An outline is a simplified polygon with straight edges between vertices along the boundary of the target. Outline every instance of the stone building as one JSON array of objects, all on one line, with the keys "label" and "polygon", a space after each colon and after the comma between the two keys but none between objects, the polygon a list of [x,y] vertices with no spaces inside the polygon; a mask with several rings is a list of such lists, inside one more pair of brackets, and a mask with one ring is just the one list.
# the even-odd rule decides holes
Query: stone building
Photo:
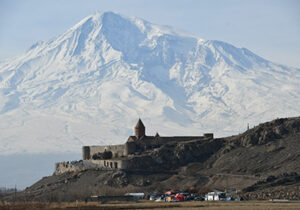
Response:
[{"label": "stone building", "polygon": [[140,155],[153,150],[153,149],[158,148],[166,144],[177,142],[175,143],[186,142],[196,140],[208,140],[213,139],[213,133],[207,133],[202,136],[160,136],[157,132],[155,136],[146,136],[146,129],[141,119],[139,119],[134,129],[134,136],[129,136],[125,144],[116,145],[96,146],[83,146],[82,151],[82,160],[78,161],[68,162],[64,162],[56,163],[56,167],[55,174],[61,174],[67,172],[71,172],[89,169],[113,170],[118,169],[140,169],[141,166],[137,165],[136,158],[141,158]]},{"label": "stone building", "polygon": [[[213,139],[213,133],[207,133],[202,136],[166,136],[162,137],[157,132],[155,136],[146,136],[146,129],[141,119],[139,119],[134,129],[134,135],[129,137],[125,144],[118,145],[96,146],[84,146],[82,149],[82,160],[92,160],[98,158],[95,156],[101,157],[101,154],[107,153],[111,153],[111,158],[108,158],[113,160],[122,159],[126,159],[127,156],[134,155],[135,153],[139,153],[149,149],[151,149],[159,147],[170,142],[176,141],[180,142],[184,141],[188,141],[198,139]],[[107,159],[106,162],[110,162]]]}]

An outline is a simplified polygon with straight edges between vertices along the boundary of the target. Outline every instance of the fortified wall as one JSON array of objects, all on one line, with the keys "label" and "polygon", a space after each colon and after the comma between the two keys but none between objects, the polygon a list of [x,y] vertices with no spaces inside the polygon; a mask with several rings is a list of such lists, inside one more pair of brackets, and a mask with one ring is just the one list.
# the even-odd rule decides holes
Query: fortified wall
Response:
[{"label": "fortified wall", "polygon": [[129,160],[115,159],[113,160],[84,160],[69,162],[62,162],[56,163],[56,166],[54,174],[57,175],[69,172],[73,172],[86,170],[90,169],[107,170],[126,169],[128,168]]}]

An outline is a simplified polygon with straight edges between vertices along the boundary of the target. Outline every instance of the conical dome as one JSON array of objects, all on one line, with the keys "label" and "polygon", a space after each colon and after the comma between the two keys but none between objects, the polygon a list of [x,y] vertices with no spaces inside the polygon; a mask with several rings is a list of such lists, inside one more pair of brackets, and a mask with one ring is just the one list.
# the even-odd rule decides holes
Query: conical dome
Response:
[{"label": "conical dome", "polygon": [[134,129],[136,138],[139,139],[140,139],[140,138],[145,136],[145,127],[142,121],[140,120],[142,119],[139,119]]},{"label": "conical dome", "polygon": [[142,119],[139,119],[135,127],[136,128],[145,128],[145,127],[142,121],[140,120]]}]

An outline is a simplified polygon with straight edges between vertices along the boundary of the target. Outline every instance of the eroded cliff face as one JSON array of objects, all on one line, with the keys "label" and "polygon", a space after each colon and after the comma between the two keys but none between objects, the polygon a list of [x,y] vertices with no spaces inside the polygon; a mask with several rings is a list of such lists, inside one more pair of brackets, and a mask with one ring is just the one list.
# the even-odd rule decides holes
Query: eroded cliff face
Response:
[{"label": "eroded cliff face", "polygon": [[280,118],[282,119],[277,119],[270,122],[259,125],[239,136],[235,137],[237,143],[239,143],[243,146],[259,145],[266,144],[272,141],[276,141],[277,139],[281,139],[289,135],[297,134],[300,130],[300,120],[297,118],[290,118],[292,119],[284,118]]},{"label": "eroded cliff face", "polygon": [[147,151],[139,157],[134,157],[135,161],[133,161],[135,168],[143,168],[143,166],[146,168],[156,170],[173,170],[190,163],[197,162],[204,162],[220,149],[223,146],[224,140],[220,139],[214,139],[206,140],[200,139],[202,140],[194,140],[185,142],[171,143],[162,146],[153,150]]}]

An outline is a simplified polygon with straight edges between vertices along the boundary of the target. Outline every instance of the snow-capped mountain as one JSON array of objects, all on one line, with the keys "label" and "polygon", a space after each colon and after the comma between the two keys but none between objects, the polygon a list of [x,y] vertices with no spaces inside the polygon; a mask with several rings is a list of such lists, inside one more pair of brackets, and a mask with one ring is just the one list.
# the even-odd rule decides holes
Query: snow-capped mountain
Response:
[{"label": "snow-capped mountain", "polygon": [[80,151],[81,146],[86,145],[123,143],[129,135],[133,133],[133,127],[140,116],[146,125],[146,134],[152,135],[157,131],[162,135],[201,135],[205,132],[214,132],[217,136],[235,134],[245,130],[248,122],[252,126],[258,123],[279,117],[300,115],[300,69],[292,68],[270,62],[243,48],[237,48],[227,43],[201,39],[166,26],[159,26],[137,18],[127,17],[111,12],[99,12],[85,18],[63,34],[49,41],[36,43],[23,56],[0,62],[0,154]]}]

